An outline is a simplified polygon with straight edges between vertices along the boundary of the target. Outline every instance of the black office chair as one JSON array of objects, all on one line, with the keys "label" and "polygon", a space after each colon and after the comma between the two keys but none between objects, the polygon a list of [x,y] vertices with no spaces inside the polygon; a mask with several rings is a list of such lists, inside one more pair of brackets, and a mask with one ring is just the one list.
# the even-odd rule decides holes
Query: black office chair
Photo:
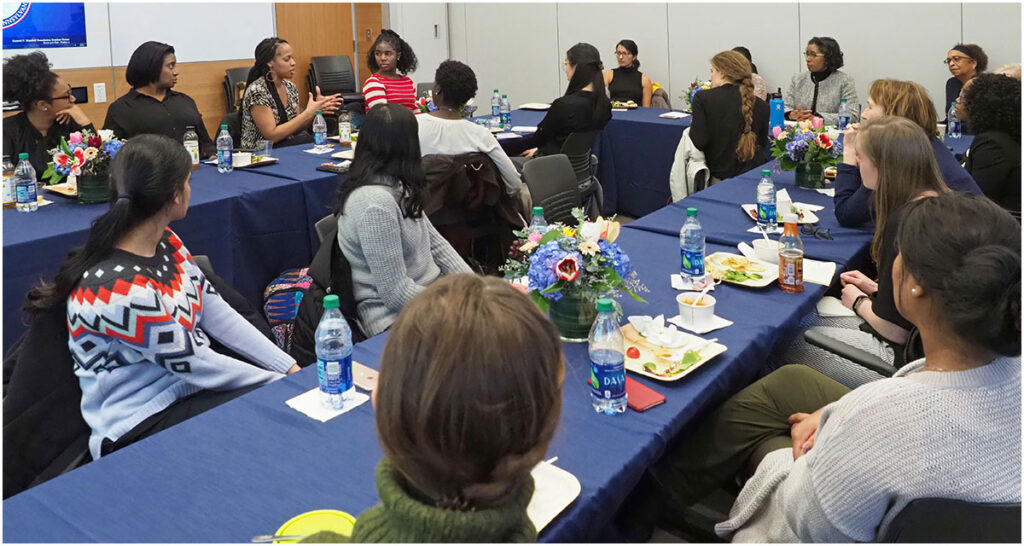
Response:
[{"label": "black office chair", "polygon": [[538,157],[525,163],[522,174],[523,181],[529,188],[534,205],[543,207],[545,220],[550,223],[561,222],[567,225],[575,225],[577,222],[571,213],[572,209],[579,207],[581,200],[576,175],[568,158],[563,154]]},{"label": "black office chair", "polygon": [[349,56],[317,56],[311,58],[310,69],[313,84],[310,88],[311,92],[319,85],[322,94],[327,95],[338,93],[346,103],[363,102],[361,90],[357,86],[351,61]]},{"label": "black office chair", "polygon": [[223,83],[223,87],[225,94],[226,105],[228,114],[237,110],[235,91],[238,83],[242,83],[246,82],[250,68],[246,67],[240,68],[231,68],[226,70],[226,74]]},{"label": "black office chair", "polygon": [[992,504],[974,503],[950,499],[924,498],[910,501],[892,521],[882,534],[876,538],[876,542],[937,543],[1021,543],[1021,507],[1020,503]]},{"label": "black office chair", "polygon": [[416,85],[416,97],[418,98],[428,96],[432,90],[435,82],[424,82]]},{"label": "black office chair", "polygon": [[592,154],[593,141],[598,132],[593,131],[571,133],[562,144],[561,153],[567,156],[575,174],[584,211],[591,220],[600,215],[603,205],[603,189],[595,175],[597,159]]},{"label": "black office chair", "polygon": [[241,144],[241,114],[238,110],[227,113],[221,118],[220,125],[227,125],[228,131],[231,136],[236,149],[239,149]]}]

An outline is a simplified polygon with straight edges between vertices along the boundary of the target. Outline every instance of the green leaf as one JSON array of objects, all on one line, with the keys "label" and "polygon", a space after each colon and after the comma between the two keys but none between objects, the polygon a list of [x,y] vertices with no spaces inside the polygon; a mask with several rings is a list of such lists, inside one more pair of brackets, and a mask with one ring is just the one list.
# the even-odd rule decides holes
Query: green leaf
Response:
[{"label": "green leaf", "polygon": [[44,172],[42,176],[42,178],[48,178],[52,177],[55,173],[52,162],[47,164],[47,168]]},{"label": "green leaf", "polygon": [[551,229],[544,234],[538,243],[538,246],[540,246],[553,241],[557,239],[560,235],[560,229]]},{"label": "green leaf", "polygon": [[636,301],[647,304],[648,302],[643,298],[639,296],[633,292],[627,289],[623,289],[623,291],[633,299]]},{"label": "green leaf", "polygon": [[558,292],[564,288],[565,282],[561,280],[554,283],[548,287],[540,291],[541,294],[548,294]]},{"label": "green leaf", "polygon": [[529,295],[532,301],[545,313],[549,310],[550,302],[537,291],[533,289]]},{"label": "green leaf", "polygon": [[72,153],[68,145],[67,141],[65,137],[61,137],[60,144],[60,148],[64,153],[68,155],[72,155]]}]

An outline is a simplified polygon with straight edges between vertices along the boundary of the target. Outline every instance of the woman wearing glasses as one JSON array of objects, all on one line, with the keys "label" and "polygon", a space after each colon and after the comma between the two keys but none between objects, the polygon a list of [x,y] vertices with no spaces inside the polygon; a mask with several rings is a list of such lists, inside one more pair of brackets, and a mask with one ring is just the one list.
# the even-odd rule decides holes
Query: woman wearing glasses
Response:
[{"label": "woman wearing glasses", "polygon": [[841,100],[846,99],[848,105],[851,109],[852,121],[858,121],[858,113],[854,107],[857,103],[857,97],[854,78],[839,70],[843,65],[843,53],[835,39],[828,37],[814,37],[809,40],[804,53],[808,71],[794,75],[784,97],[787,120],[800,121],[816,116],[823,118],[826,125],[836,125],[838,120],[838,112]]},{"label": "woman wearing glasses", "polygon": [[3,119],[3,154],[10,157],[13,163],[17,163],[18,154],[27,153],[38,177],[42,176],[50,159],[48,151],[58,146],[62,137],[66,138],[72,133],[85,129],[95,132],[95,128],[83,110],[76,105],[68,82],[50,70],[50,63],[43,52],[34,52],[10,57],[3,62],[3,97],[5,101],[16,101],[21,104],[22,112]]},{"label": "woman wearing glasses", "polygon": [[[984,72],[987,67],[988,57],[982,48],[975,44],[957,44],[948,52],[944,62],[952,76],[947,81],[945,87],[945,101],[942,107],[943,115],[947,114],[951,104],[958,100],[965,83],[979,73]],[[969,135],[967,124],[961,122],[961,132]]]},{"label": "woman wearing glasses", "polygon": [[612,70],[604,71],[603,75],[611,100],[623,102],[631,101],[643,107],[651,107],[653,92],[653,84],[649,77],[638,70],[641,63],[637,60],[638,48],[635,42],[624,38],[616,45],[615,54],[618,67]]}]

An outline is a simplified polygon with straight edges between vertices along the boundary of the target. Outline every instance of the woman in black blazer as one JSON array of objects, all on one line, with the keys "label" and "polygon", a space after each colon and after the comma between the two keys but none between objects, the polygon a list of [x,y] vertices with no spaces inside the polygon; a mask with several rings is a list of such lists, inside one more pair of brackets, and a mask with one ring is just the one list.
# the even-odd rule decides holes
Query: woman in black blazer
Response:
[{"label": "woman in black blazer", "polygon": [[766,147],[768,134],[769,107],[765,101],[754,96],[751,64],[743,55],[735,51],[726,51],[716,54],[711,60],[711,79],[712,89],[698,92],[692,102],[693,116],[689,134],[694,146],[703,152],[712,177],[719,180],[734,177],[767,161]]},{"label": "woman in black blazer", "polygon": [[963,93],[964,108],[976,136],[968,150],[964,167],[972,176],[985,195],[1018,217],[1021,211],[1021,81],[1001,74],[981,74],[974,77]]}]

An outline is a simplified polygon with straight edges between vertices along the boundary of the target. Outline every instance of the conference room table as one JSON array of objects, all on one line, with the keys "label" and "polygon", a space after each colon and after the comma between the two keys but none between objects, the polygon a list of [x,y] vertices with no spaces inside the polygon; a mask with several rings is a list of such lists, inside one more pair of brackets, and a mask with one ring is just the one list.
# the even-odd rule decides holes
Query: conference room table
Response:
[{"label": "conference room table", "polygon": [[[356,515],[377,503],[373,469],[383,455],[375,437],[372,407],[367,403],[322,424],[286,406],[286,401],[317,386],[316,370],[305,369],[4,501],[3,538],[9,542],[247,542],[253,535],[271,533],[295,514],[330,507]],[[581,482],[582,492],[538,537],[545,542],[600,541],[615,537],[608,526],[627,495],[675,437],[695,425],[723,400],[768,371],[766,357],[797,333],[797,325],[826,291],[825,285],[807,284],[800,294],[783,293],[775,284],[757,290],[723,283],[714,289],[718,314],[735,324],[703,336],[716,338],[729,349],[678,381],[665,382],[633,377],[666,396],[666,402],[647,411],[605,416],[592,411],[588,384],[589,364],[586,344],[564,344],[566,369],[562,418],[546,457],[558,457],[556,465],[572,473]],[[647,303],[621,298],[625,315],[674,316],[679,310],[668,278],[679,271],[678,206],[623,227],[618,242],[629,255],[648,291],[642,294]],[[679,205],[704,207],[703,224],[716,238],[708,241],[707,253],[736,250],[731,235],[748,241],[757,235],[740,233],[754,224],[750,219],[707,208],[707,204],[732,198],[735,210],[754,190],[745,179],[732,179],[685,199]],[[832,242],[839,272],[867,247],[872,232],[864,229]],[[378,369],[387,333],[355,345],[354,360]],[[822,223],[835,222],[829,207],[818,213]],[[793,187],[791,193],[797,202],[814,198]],[[784,173],[779,185],[788,183]]]}]

